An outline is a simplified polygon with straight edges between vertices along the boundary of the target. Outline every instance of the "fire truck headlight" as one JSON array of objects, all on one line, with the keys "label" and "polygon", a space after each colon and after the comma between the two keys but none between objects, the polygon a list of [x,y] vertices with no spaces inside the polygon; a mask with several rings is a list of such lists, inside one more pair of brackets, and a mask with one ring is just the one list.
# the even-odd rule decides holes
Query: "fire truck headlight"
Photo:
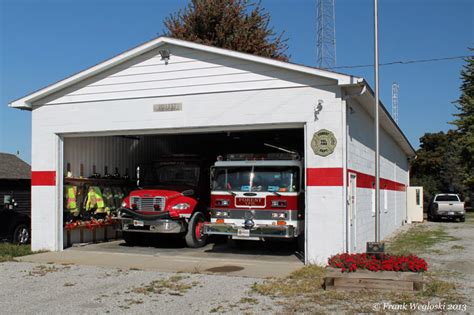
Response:
[{"label": "fire truck headlight", "polygon": [[126,202],[122,202],[121,205],[121,207],[126,208],[127,207],[127,203]]},{"label": "fire truck headlight", "polygon": [[215,205],[219,207],[225,207],[229,206],[229,200],[223,199],[219,199],[215,201]]},{"label": "fire truck headlight", "polygon": [[286,219],[286,213],[280,212],[276,212],[272,213],[272,219]]},{"label": "fire truck headlight", "polygon": [[216,217],[227,217],[229,216],[229,212],[225,211],[216,211],[215,214]]},{"label": "fire truck headlight", "polygon": [[285,200],[272,200],[272,207],[279,208],[286,208],[287,206],[287,201]]},{"label": "fire truck headlight", "polygon": [[171,208],[174,210],[185,210],[189,208],[190,206],[190,204],[188,203],[179,203],[175,205]]}]

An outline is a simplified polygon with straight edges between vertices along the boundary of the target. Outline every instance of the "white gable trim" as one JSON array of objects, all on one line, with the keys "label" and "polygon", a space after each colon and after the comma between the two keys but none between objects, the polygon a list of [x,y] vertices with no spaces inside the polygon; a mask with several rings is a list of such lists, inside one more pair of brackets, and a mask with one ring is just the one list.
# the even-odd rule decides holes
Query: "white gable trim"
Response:
[{"label": "white gable trim", "polygon": [[363,81],[362,78],[311,67],[284,62],[272,59],[225,49],[190,42],[166,37],[159,37],[129,50],[103,62],[71,76],[9,103],[10,107],[25,109],[31,109],[31,103],[35,101],[79,82],[85,79],[116,66],[137,56],[159,47],[165,44],[169,44],[226,56],[249,61],[277,67],[336,80],[341,85],[355,84]]}]

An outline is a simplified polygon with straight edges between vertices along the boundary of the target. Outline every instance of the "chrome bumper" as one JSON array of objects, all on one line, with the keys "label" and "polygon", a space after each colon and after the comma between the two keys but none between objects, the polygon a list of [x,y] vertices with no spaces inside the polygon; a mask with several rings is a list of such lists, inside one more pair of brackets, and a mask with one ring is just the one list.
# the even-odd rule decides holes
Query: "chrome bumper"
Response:
[{"label": "chrome bumper", "polygon": [[[128,232],[153,233],[171,233],[169,234],[178,233],[182,233],[186,231],[186,227],[183,221],[165,219],[155,220],[138,220],[130,218],[126,218],[116,217],[114,219],[120,222],[120,227],[117,231]],[[137,225],[136,222],[143,222],[143,226],[141,226],[141,223]]]},{"label": "chrome bumper", "polygon": [[204,233],[210,235],[220,235],[235,236],[240,238],[245,239],[245,237],[252,238],[292,238],[296,237],[295,228],[294,226],[287,225],[283,226],[269,225],[258,225],[248,230],[248,236],[242,234],[247,230],[234,224],[204,223]]}]

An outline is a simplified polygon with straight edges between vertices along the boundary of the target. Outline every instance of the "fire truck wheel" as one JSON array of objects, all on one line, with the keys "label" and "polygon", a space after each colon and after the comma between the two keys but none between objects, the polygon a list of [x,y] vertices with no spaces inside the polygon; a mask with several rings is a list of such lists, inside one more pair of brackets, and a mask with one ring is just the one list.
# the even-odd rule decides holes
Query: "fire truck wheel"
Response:
[{"label": "fire truck wheel", "polygon": [[208,236],[203,233],[204,229],[204,223],[206,219],[205,215],[201,212],[195,212],[189,221],[188,226],[188,230],[186,234],[185,239],[187,246],[193,248],[198,248],[203,246],[206,244]]}]

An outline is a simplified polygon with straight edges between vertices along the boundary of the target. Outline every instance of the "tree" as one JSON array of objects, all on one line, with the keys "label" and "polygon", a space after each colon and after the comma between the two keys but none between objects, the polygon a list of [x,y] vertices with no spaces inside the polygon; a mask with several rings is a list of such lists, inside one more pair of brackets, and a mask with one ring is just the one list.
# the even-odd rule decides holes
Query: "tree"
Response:
[{"label": "tree", "polygon": [[166,29],[165,35],[176,38],[238,51],[285,61],[289,59],[285,53],[288,47],[286,43],[287,39],[283,39],[283,33],[276,35],[273,29],[269,27],[270,17],[268,13],[257,4],[249,2],[249,0],[192,0],[187,7],[169,16],[164,22]]},{"label": "tree", "polygon": [[461,86],[461,95],[456,104],[459,113],[455,114],[456,119],[451,123],[457,127],[455,130],[450,130],[446,133],[442,132],[434,133],[427,133],[420,138],[420,149],[416,151],[417,159],[411,164],[411,184],[418,186],[423,186],[424,190],[425,198],[429,198],[437,193],[444,192],[451,192],[460,193],[462,197],[468,197],[468,200],[474,200],[474,79],[474,57],[472,56],[466,59],[467,64],[463,68],[461,72],[462,85]]},{"label": "tree", "polygon": [[434,133],[427,133],[420,138],[420,148],[417,152],[417,159],[412,162],[411,169],[411,184],[415,186],[424,186],[424,192],[425,200],[429,200],[434,194],[442,192],[460,193],[466,196],[466,188],[463,182],[464,169],[461,164],[461,157],[460,152],[462,148],[459,145],[459,134],[454,130],[450,130],[446,133],[442,132]]},{"label": "tree", "polygon": [[466,59],[466,63],[461,72],[462,85],[461,86],[461,95],[459,99],[456,103],[456,108],[460,111],[453,116],[458,117],[451,123],[457,126],[457,131],[459,134],[459,143],[462,148],[461,153],[462,158],[461,163],[465,169],[464,180],[464,184],[469,187],[471,194],[474,189],[474,55]]}]

